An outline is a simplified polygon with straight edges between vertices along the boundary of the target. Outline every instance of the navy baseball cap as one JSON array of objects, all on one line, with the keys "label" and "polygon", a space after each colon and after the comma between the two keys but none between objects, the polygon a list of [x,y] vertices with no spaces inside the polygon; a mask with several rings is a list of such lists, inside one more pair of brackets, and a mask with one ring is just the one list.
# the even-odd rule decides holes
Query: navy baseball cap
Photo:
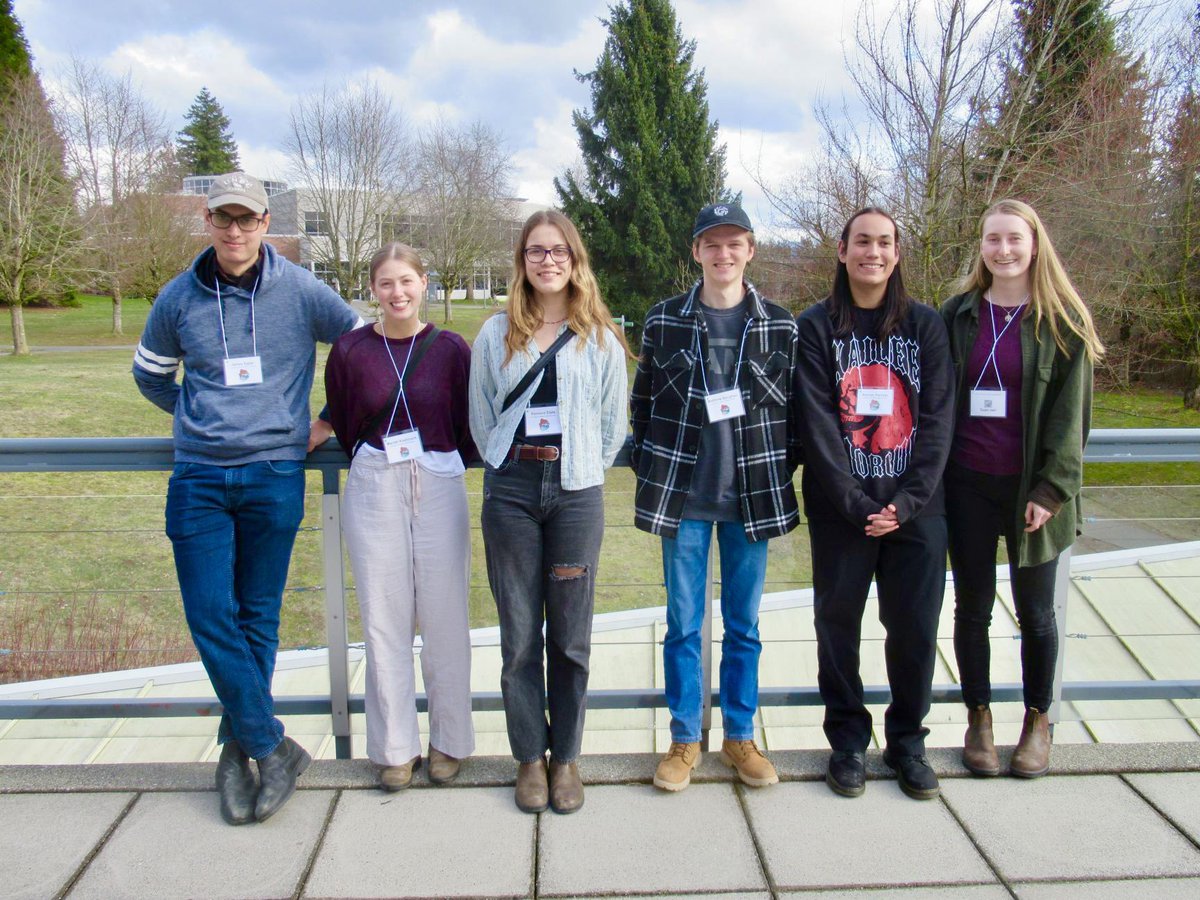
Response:
[{"label": "navy baseball cap", "polygon": [[753,228],[746,212],[738,205],[734,203],[720,203],[707,206],[700,210],[695,223],[693,233],[693,241],[705,231],[714,227],[725,225],[734,225],[753,233]]}]

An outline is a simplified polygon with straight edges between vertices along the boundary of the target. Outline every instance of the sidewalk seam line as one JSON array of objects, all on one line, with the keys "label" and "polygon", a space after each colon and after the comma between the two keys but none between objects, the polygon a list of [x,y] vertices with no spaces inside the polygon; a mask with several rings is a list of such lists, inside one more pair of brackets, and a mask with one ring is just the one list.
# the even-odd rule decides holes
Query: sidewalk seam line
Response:
[{"label": "sidewalk seam line", "polygon": [[307,887],[307,883],[321,851],[330,826],[343,793],[343,789],[336,789],[327,809],[326,814],[308,861],[299,878],[295,889],[291,896],[293,900],[299,900]]},{"label": "sidewalk seam line", "polygon": [[142,796],[141,792],[136,792],[133,797],[129,800],[105,832],[96,843],[68,880],[55,896],[55,900],[60,900],[65,897],[71,892],[95,859],[107,844],[117,829],[124,821],[133,807]]},{"label": "sidewalk seam line", "polygon": [[944,793],[939,793],[939,800],[957,824],[963,834],[973,846],[985,864],[993,873],[999,883],[1009,894],[1013,899],[1017,900],[1018,895],[1008,880],[1002,874],[985,851],[970,829],[959,815]]},{"label": "sidewalk seam line", "polygon": [[531,864],[529,896],[533,900],[538,900],[540,893],[540,837],[542,817],[546,812],[540,812],[535,814],[533,833],[533,850]]},{"label": "sidewalk seam line", "polygon": [[[1118,776],[1126,785],[1131,790],[1169,825],[1178,832],[1181,836],[1200,851],[1200,840],[1192,837],[1185,828],[1176,822],[1174,818],[1129,780],[1128,773],[1120,773]],[[1156,774],[1154,773],[1134,773],[1138,774]]]},{"label": "sidewalk seam line", "polygon": [[761,872],[772,900],[778,900],[779,894],[776,883],[769,868],[746,801],[745,787],[739,782],[735,781],[733,784],[734,792],[756,854]]}]

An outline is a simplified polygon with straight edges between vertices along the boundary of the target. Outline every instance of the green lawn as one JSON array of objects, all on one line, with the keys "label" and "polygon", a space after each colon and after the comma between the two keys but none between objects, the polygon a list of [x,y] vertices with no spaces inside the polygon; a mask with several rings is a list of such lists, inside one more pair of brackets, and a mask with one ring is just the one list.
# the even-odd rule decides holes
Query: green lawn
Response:
[{"label": "green lawn", "polygon": [[[166,473],[0,473],[0,649],[23,651],[0,655],[0,682],[67,672],[144,665],[190,657],[191,650],[178,599],[169,543],[162,533]],[[130,374],[131,352],[149,305],[133,300],[125,305],[127,337],[111,340],[108,300],[85,297],[83,309],[26,311],[34,354],[28,358],[0,357],[0,437],[167,436],[171,419],[139,396]],[[602,612],[664,604],[658,540],[632,527],[633,478],[628,470],[612,471],[606,487],[606,529],[595,608]],[[281,631],[283,648],[325,644],[319,523],[319,477],[310,474],[307,518],[296,545]],[[1183,409],[1178,397],[1162,392],[1098,393],[1095,405],[1095,427],[1200,427],[1200,413]],[[1128,465],[1088,465],[1087,485],[1200,484],[1200,464]],[[806,528],[771,543],[767,590],[808,586],[810,566]],[[478,526],[473,532],[473,566],[470,605],[472,626],[496,624],[495,611],[487,584]],[[1120,493],[1121,514],[1132,518],[1164,515],[1154,494]],[[491,310],[460,308],[450,326],[471,342]],[[482,472],[467,473],[473,523],[478,522]],[[36,352],[36,346],[73,345],[97,348],[78,352]],[[319,377],[311,399],[316,410],[324,401]],[[354,603],[350,606],[352,640],[360,638]],[[429,310],[441,328],[442,309]]]}]

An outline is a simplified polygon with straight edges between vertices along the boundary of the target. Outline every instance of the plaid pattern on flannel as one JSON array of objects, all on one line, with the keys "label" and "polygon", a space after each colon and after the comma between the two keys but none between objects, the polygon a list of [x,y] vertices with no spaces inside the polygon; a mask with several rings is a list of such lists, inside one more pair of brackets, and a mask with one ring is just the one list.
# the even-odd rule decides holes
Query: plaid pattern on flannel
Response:
[{"label": "plaid pattern on flannel", "polygon": [[[633,441],[631,464],[637,476],[634,523],[644,531],[673,538],[676,534],[696,461],[701,430],[707,422],[703,385],[695,358],[698,345],[702,359],[708,358],[707,331],[698,298],[699,281],[690,291],[657,304],[648,313],[643,331],[643,342],[630,400]],[[742,518],[748,539],[759,540],[784,534],[798,525],[799,513],[791,476],[800,460],[799,433],[791,403],[792,375],[797,356],[797,330],[791,314],[763,298],[749,283],[750,325],[746,340],[744,363],[737,376],[747,414],[733,421]]]}]

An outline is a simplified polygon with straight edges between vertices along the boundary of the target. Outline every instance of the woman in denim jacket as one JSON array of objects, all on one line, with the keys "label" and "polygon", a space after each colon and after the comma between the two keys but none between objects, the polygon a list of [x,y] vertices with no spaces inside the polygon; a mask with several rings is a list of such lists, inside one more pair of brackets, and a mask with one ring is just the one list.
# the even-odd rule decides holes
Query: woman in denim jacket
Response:
[{"label": "woman in denim jacket", "polygon": [[[627,346],[601,297],[578,231],[566,216],[552,210],[535,213],[525,224],[516,246],[508,309],[485,322],[475,342],[470,377],[470,429],[486,464],[482,525],[489,582],[499,613],[502,657],[502,689],[510,745],[519,765],[514,800],[523,811],[573,812],[583,804],[583,787],[575,763],[581,747],[588,675],[595,577],[603,531],[603,471],[612,464],[626,436]],[[509,402],[509,396],[535,364],[568,331],[572,337]]]},{"label": "woman in denim jacket", "polygon": [[995,595],[995,557],[1000,535],[1006,541],[1012,590],[1020,632],[1025,711],[1021,735],[1009,765],[1012,775],[1033,779],[1048,771],[1050,750],[1048,711],[1058,650],[1053,600],[1059,555],[1076,539],[1084,448],[1090,425],[1093,362],[1104,353],[1088,310],[1069,281],[1038,214],[1025,203],[1006,199],[989,208],[982,217],[980,251],[960,293],[943,304],[958,384],[956,432],[945,480],[950,555],[955,587],[955,651],[968,717],[963,762],[977,776],[999,775],[990,708],[990,648],[988,632]]}]

